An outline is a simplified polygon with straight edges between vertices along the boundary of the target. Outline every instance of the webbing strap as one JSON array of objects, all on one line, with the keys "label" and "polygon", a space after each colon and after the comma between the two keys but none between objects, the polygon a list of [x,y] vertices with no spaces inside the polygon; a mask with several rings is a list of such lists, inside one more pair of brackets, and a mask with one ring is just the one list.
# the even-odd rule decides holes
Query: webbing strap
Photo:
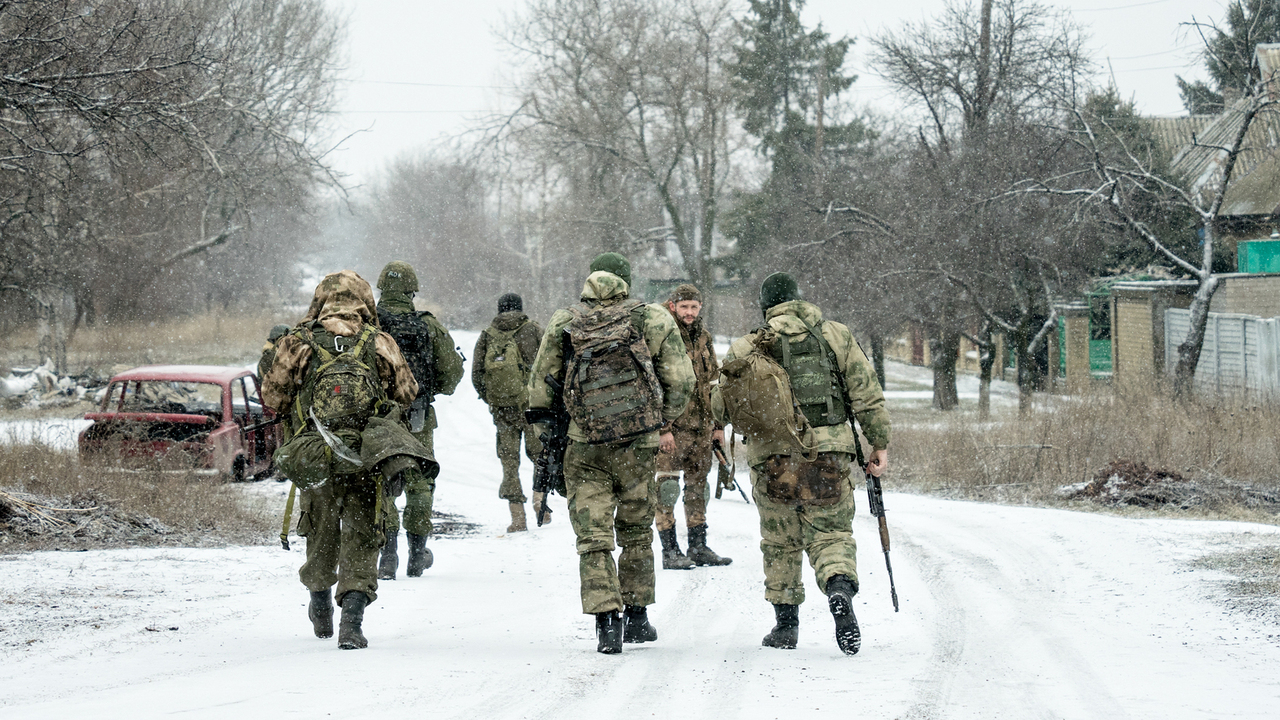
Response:
[{"label": "webbing strap", "polygon": [[282,528],[280,536],[281,543],[284,550],[289,550],[290,548],[288,537],[291,524],[291,520],[295,499],[297,487],[292,482],[286,503]]}]

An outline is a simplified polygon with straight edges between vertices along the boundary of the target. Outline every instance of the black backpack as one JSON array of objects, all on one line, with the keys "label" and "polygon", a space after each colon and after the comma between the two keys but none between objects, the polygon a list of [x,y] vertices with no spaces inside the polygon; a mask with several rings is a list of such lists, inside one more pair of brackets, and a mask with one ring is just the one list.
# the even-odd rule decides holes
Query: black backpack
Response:
[{"label": "black backpack", "polygon": [[436,371],[432,338],[428,324],[421,317],[431,314],[425,311],[409,313],[392,313],[378,307],[378,316],[382,329],[394,338],[413,375],[419,386],[418,397],[426,395],[429,401],[434,394],[436,386]]}]

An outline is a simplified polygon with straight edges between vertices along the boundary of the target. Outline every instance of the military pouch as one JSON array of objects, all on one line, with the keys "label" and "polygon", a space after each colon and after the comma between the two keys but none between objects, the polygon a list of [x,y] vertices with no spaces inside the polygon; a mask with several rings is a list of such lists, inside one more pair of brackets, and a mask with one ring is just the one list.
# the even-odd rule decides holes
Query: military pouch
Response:
[{"label": "military pouch", "polygon": [[794,506],[828,506],[836,504],[843,498],[847,484],[845,472],[850,459],[846,453],[818,453],[816,460],[810,461],[791,455],[773,455],[766,459],[761,468],[761,473],[766,480],[765,493],[772,501]]}]

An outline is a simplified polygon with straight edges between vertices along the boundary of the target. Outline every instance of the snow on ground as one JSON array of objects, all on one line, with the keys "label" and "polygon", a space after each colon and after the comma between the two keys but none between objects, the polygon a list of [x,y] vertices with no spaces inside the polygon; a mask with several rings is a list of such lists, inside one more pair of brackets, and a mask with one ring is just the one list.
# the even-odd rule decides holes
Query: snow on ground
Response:
[{"label": "snow on ground", "polygon": [[[658,572],[657,603],[650,609],[660,640],[607,657],[596,653],[591,618],[580,614],[573,535],[558,497],[553,525],[506,536],[507,505],[496,496],[500,474],[489,417],[464,379],[455,396],[440,400],[438,508],[482,524],[479,535],[432,540],[437,562],[422,578],[384,582],[366,617],[367,650],[348,653],[312,636],[305,612],[306,590],[296,580],[303,542],[286,552],[277,547],[129,550],[1,556],[5,587],[0,592],[0,718],[252,717],[619,718],[659,717],[788,718],[828,713],[871,718],[1271,718],[1280,704],[1280,630],[1225,612],[1216,592],[1226,577],[1190,564],[1205,554],[1280,543],[1277,527],[1239,523],[1128,519],[1064,511],[990,505],[888,493],[886,499],[901,612],[894,614],[874,523],[863,514],[856,519],[863,591],[854,601],[865,639],[859,656],[843,657],[834,644],[831,619],[808,571],[799,649],[782,651],[759,647],[774,618],[763,596],[756,513],[735,494],[710,505],[711,546],[736,560],[730,567]],[[286,486],[270,481],[249,486],[254,493],[282,497]],[[476,334],[456,333],[468,357]]]}]

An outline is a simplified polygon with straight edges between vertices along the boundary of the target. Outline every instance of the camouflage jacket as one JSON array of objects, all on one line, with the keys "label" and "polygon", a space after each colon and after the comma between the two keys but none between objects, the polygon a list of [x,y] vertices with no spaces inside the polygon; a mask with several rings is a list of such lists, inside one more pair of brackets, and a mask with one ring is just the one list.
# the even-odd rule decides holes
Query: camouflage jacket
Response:
[{"label": "camouflage jacket", "polygon": [[[325,277],[317,288],[304,322],[318,321],[328,332],[345,337],[358,336],[366,324],[376,325],[376,312],[371,288],[357,273],[346,270]],[[263,401],[278,412],[289,413],[295,394],[302,388],[312,349],[291,332],[279,338],[275,344],[275,356],[263,379],[262,388]],[[386,333],[378,332],[375,343],[378,360],[377,371],[387,397],[403,405],[410,403],[417,395],[418,385],[393,338]]]},{"label": "camouflage jacket", "polygon": [[[802,300],[794,300],[771,307],[766,314],[766,323],[779,334],[792,337],[807,335],[805,324],[812,326],[822,323],[821,332],[836,357],[838,368],[845,381],[846,399],[866,438],[875,450],[889,447],[890,421],[884,405],[884,397],[873,367],[845,325],[832,321],[823,322],[821,310],[817,306]],[[842,452],[857,454],[856,436],[850,423],[813,428],[818,452]],[[787,452],[787,447],[767,444],[748,445],[748,463],[753,467],[770,456]],[[725,364],[752,351],[756,336],[754,332],[734,341],[725,357]]]},{"label": "camouflage jacket", "polygon": [[[526,366],[530,366],[537,354],[544,330],[535,322],[530,320],[526,314],[520,311],[507,311],[497,315],[489,327],[502,332],[516,331],[513,337],[520,352],[521,358]],[[485,366],[489,337],[488,332],[481,332],[473,351],[471,375],[472,384],[481,399],[485,399]]]},{"label": "camouflage jacket", "polygon": [[[643,319],[642,333],[653,359],[654,367],[663,391],[662,418],[673,421],[685,412],[694,388],[693,369],[675,320],[662,305],[649,304],[642,307]],[[554,395],[545,378],[548,374],[563,383],[565,372],[563,333],[573,316],[567,309],[560,309],[552,316],[532,366],[528,389],[530,408],[549,408]],[[608,272],[598,271],[588,277],[579,297],[588,304],[613,304],[628,298],[628,286],[621,278]],[[635,441],[632,447],[643,448],[658,447],[660,435],[655,431]],[[568,437],[579,442],[586,442],[586,436],[571,422]]]},{"label": "camouflage jacket", "polygon": [[673,429],[687,432],[706,433],[708,443],[711,431],[725,427],[713,415],[711,403],[711,392],[719,377],[719,367],[711,336],[705,329],[700,318],[691,325],[685,325],[676,320],[690,358],[695,378],[695,388],[687,410],[671,424]]}]

